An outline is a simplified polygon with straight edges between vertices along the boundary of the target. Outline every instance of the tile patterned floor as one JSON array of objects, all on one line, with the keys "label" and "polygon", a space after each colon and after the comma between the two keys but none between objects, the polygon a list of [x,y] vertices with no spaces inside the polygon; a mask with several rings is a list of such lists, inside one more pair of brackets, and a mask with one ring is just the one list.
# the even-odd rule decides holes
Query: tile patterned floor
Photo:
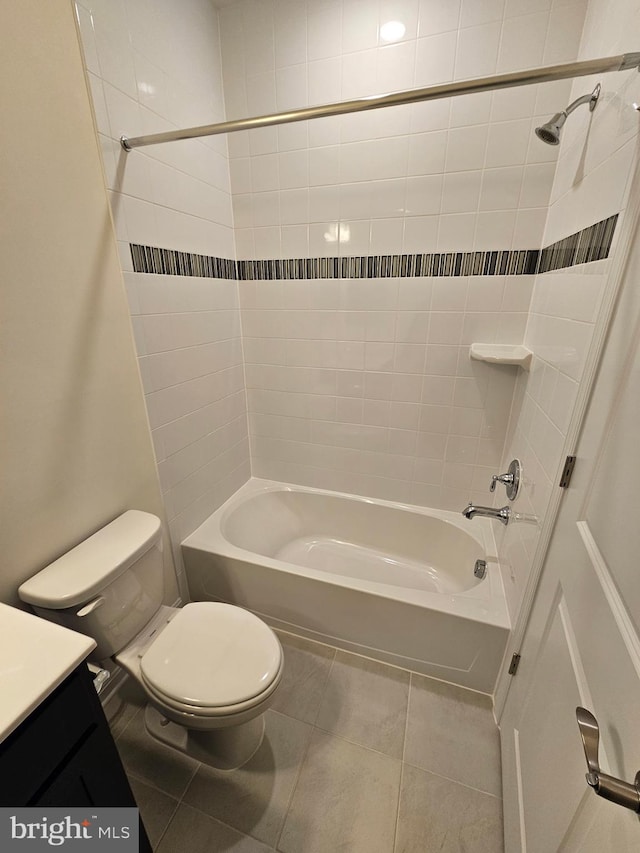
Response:
[{"label": "tile patterned floor", "polygon": [[129,702],[111,725],[153,846],[158,853],[268,853],[429,853],[500,853],[503,849],[499,742],[489,700],[482,695],[290,635],[280,634],[285,654],[285,671],[274,706],[266,714],[266,736],[261,748],[246,766],[234,772],[216,771],[153,741],[145,731],[141,708]]}]

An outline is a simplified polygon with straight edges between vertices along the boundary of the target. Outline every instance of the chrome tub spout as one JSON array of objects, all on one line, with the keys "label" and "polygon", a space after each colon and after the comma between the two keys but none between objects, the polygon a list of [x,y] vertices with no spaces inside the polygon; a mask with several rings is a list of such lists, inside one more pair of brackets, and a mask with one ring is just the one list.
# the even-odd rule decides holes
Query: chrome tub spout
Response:
[{"label": "chrome tub spout", "polygon": [[506,506],[499,508],[481,506],[477,506],[470,502],[468,506],[462,511],[464,517],[471,520],[476,516],[487,517],[498,520],[503,524],[507,525],[512,515],[510,507]]}]

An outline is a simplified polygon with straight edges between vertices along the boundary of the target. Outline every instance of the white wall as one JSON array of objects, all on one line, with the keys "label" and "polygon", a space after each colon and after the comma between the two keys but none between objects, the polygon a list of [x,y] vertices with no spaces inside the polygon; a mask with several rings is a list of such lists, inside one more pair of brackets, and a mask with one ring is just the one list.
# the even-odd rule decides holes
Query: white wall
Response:
[{"label": "white wall", "polygon": [[250,476],[250,471],[237,282],[216,279],[132,273],[129,242],[225,258],[235,257],[226,138],[220,137],[149,147],[125,155],[117,140],[124,134],[132,136],[224,119],[216,10],[205,0],[150,2],[140,0],[79,0],[76,6],[118,236],[160,477],[175,546]]},{"label": "white wall", "polygon": [[[617,243],[615,238],[610,258],[536,277],[525,341],[535,354],[531,375],[521,377],[518,390],[524,402],[512,425],[513,435],[502,462],[505,467],[512,455],[521,456],[528,485],[514,508],[538,516],[538,525],[512,525],[502,533],[500,549],[510,610],[515,619],[524,592],[553,490],[558,488],[559,467],[564,460],[562,450],[603,297],[612,283],[609,278]],[[640,96],[640,82],[637,70],[577,79],[571,89],[571,100],[591,91],[599,81],[603,91],[593,115],[584,106],[571,115],[564,128],[545,235],[546,245],[620,211],[616,234],[623,225],[631,176],[638,163],[638,114],[632,105]],[[631,51],[640,40],[640,12],[635,4],[624,2],[611,3],[590,0],[578,59],[588,59]]]},{"label": "white wall", "polygon": [[[517,369],[468,362],[468,345],[474,341],[520,343],[523,339],[532,284],[529,276],[243,283],[241,289],[253,474],[457,510],[473,497],[481,502],[502,455]],[[558,150],[537,141],[532,129],[569,98],[570,81],[230,135],[231,177],[238,258],[271,258],[527,248],[540,248]],[[506,2],[296,2],[243,0],[220,9],[224,87],[229,118],[357,97],[574,59],[586,5]],[[390,19],[404,21],[407,30],[401,42],[384,46],[379,27]]]},{"label": "white wall", "polygon": [[[164,516],[125,295],[72,8],[67,0],[18,0],[3,4],[0,34],[2,125],[0,132],[0,198],[2,271],[0,357],[1,440],[0,447],[0,540],[2,544],[0,600],[16,605],[19,584],[127,509],[136,508]],[[166,602],[172,603],[178,594],[170,550],[165,549]]]}]

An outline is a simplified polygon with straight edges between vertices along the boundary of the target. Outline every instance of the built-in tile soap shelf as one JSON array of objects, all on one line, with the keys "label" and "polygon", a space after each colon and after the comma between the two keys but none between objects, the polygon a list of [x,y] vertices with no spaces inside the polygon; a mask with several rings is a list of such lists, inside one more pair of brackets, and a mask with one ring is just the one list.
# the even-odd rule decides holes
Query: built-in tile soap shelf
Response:
[{"label": "built-in tile soap shelf", "polygon": [[513,365],[519,366],[527,372],[530,368],[530,364],[533,356],[533,352],[527,348],[521,345],[492,344],[472,343],[470,349],[470,358],[491,363]]}]

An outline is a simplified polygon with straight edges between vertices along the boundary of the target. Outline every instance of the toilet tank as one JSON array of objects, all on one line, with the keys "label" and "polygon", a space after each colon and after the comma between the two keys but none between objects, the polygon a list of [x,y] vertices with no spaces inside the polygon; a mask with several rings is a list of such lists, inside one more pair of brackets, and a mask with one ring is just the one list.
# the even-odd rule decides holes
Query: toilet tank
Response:
[{"label": "toilet tank", "polygon": [[21,585],[18,591],[21,600],[30,604],[38,615],[94,638],[98,644],[92,655],[94,659],[102,660],[120,651],[148,622],[162,605],[164,592],[161,523],[159,517],[142,511],[130,509]]}]

